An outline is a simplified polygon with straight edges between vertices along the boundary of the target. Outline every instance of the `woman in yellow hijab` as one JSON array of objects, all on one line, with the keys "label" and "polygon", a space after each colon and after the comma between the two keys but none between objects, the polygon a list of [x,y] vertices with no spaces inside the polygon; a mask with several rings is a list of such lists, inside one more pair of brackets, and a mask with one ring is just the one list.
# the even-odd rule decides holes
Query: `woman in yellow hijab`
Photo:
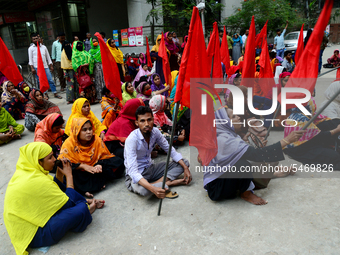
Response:
[{"label": "woman in yellow hijab", "polygon": [[93,133],[93,125],[91,121],[83,117],[78,118],[73,118],[70,136],[64,142],[60,151],[59,159],[68,159],[72,164],[75,189],[81,193],[89,197],[94,196],[90,193],[101,191],[100,190],[105,187],[106,182],[118,178],[124,172],[125,168],[123,159],[116,157],[110,153],[103,141]]},{"label": "woman in yellow hijab", "polygon": [[74,118],[84,117],[91,121],[93,123],[94,129],[94,133],[100,137],[102,139],[104,138],[105,134],[105,130],[107,130],[107,127],[101,123],[91,110],[90,105],[90,104],[86,98],[79,98],[73,103],[71,115],[68,120],[65,128],[65,132],[69,137],[70,135],[72,122]]},{"label": "woman in yellow hijab", "polygon": [[[73,188],[72,170],[70,164],[64,160],[63,165],[63,170],[58,168],[56,176],[54,178],[48,173],[54,168],[56,160],[53,155],[52,149],[48,144],[41,142],[32,142],[20,148],[20,156],[16,166],[16,170],[7,187],[4,204],[4,220],[9,236],[17,254],[29,254],[26,250],[29,246],[33,248],[38,247],[50,246],[59,242],[67,231],[80,232],[84,231],[91,222],[92,218],[91,213],[104,205],[104,201],[92,199],[86,200],[77,192]],[[64,175],[66,178],[67,186],[62,183]]]},{"label": "woman in yellow hijab", "polygon": [[115,41],[112,38],[108,39],[106,43],[117,64],[119,70],[121,82],[125,82],[124,76],[126,71],[124,65],[124,60],[122,51],[116,46]]}]

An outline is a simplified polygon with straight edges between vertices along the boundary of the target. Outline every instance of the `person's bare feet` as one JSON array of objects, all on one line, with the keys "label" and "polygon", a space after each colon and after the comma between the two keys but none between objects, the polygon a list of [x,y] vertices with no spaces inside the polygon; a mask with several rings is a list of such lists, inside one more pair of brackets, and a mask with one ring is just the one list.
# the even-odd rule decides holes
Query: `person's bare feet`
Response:
[{"label": "person's bare feet", "polygon": [[94,197],[93,194],[89,193],[90,192],[85,192],[85,196],[89,198],[93,198]]},{"label": "person's bare feet", "polygon": [[14,134],[13,140],[20,139],[21,139],[21,135],[20,134],[16,134],[15,136]]},{"label": "person's bare feet", "polygon": [[99,209],[103,208],[103,207],[105,204],[105,200],[98,199],[94,199],[96,204],[96,208]]},{"label": "person's bare feet", "polygon": [[281,166],[280,169],[281,170],[275,171],[274,175],[273,173],[273,178],[281,178],[285,177],[289,175],[294,175],[296,172],[293,167],[288,168],[288,166]]},{"label": "person's bare feet", "polygon": [[268,203],[268,202],[252,193],[251,191],[245,191],[245,192],[241,194],[241,198],[246,201],[251,203],[255,205],[264,205]]},{"label": "person's bare feet", "polygon": [[97,206],[94,199],[93,198],[92,203],[89,204],[90,209],[89,210],[91,214],[93,214],[97,207]]},{"label": "person's bare feet", "polygon": [[173,186],[184,185],[186,184],[184,179],[176,179],[172,181],[166,181],[166,184],[169,186]]}]

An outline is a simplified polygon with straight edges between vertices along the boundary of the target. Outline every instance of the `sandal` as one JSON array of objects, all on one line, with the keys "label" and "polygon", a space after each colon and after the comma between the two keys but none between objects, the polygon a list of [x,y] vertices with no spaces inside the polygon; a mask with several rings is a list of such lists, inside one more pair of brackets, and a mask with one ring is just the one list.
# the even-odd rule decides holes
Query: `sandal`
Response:
[{"label": "sandal", "polygon": [[166,198],[173,199],[177,198],[179,195],[178,196],[177,192],[174,192],[168,191],[165,196]]},{"label": "sandal", "polygon": [[62,97],[60,95],[56,94],[54,94],[54,96],[55,98],[62,99]]}]

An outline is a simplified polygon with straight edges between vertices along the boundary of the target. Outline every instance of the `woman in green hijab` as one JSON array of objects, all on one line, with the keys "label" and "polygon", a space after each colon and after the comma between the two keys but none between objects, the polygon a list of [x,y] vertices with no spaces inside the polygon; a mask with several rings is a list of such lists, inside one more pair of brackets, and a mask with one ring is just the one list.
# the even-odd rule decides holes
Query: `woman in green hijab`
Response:
[{"label": "woman in green hijab", "polygon": [[95,80],[96,81],[94,81],[97,94],[97,100],[101,100],[102,98],[102,89],[104,88],[105,84],[103,73],[103,72],[100,47],[97,38],[91,38],[90,41],[91,48],[89,52],[94,62],[94,68],[93,73]]},{"label": "woman in green hijab", "polygon": [[7,143],[14,139],[19,139],[21,138],[20,134],[22,134],[25,128],[23,125],[17,123],[7,110],[3,108],[1,102],[0,103],[0,145],[6,143]]}]

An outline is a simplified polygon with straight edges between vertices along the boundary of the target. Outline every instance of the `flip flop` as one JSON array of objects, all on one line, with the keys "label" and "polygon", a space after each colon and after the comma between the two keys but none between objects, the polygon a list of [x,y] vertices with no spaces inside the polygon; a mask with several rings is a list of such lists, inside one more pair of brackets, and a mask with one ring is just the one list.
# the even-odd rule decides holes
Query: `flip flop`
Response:
[{"label": "flip flop", "polygon": [[165,196],[166,198],[173,199],[177,198],[179,195],[178,196],[177,192],[174,192],[168,191]]}]

